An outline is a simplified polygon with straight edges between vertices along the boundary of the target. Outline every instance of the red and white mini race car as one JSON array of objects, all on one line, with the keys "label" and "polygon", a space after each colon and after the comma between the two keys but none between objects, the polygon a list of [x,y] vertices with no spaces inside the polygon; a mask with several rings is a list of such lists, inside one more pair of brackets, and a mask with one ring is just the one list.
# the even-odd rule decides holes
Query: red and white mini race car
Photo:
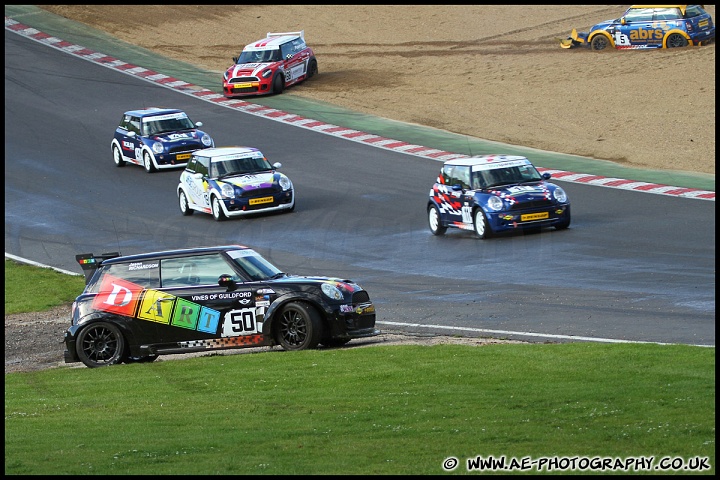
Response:
[{"label": "red and white mini race car", "polygon": [[223,92],[225,97],[229,98],[252,95],[273,94],[279,94],[287,87],[307,79],[318,73],[317,61],[312,49],[305,44],[304,31],[290,32],[268,33],[266,38],[251,43],[245,46],[239,56],[233,58],[234,64],[224,73],[223,84]]}]

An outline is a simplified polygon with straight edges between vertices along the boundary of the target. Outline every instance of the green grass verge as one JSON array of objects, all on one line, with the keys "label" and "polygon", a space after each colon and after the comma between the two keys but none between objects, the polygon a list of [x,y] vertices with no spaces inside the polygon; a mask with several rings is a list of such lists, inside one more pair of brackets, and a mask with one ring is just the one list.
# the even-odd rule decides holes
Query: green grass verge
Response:
[{"label": "green grass verge", "polygon": [[[630,470],[625,473],[715,473],[715,350],[710,348],[645,344],[509,344],[477,347],[450,345],[348,348],[294,352],[277,351],[226,356],[212,355],[197,358],[95,369],[66,367],[5,375],[5,473],[29,475],[68,474],[442,474],[445,458],[456,457],[460,463],[451,473],[467,473],[467,461],[482,457],[540,461],[545,457],[561,459],[627,459],[631,457],[654,457],[653,468],[665,457],[681,462],[700,460],[711,468],[701,471]],[[549,473],[624,473],[615,470],[555,470]],[[36,281],[28,281],[34,295],[40,295]]]},{"label": "green grass verge", "polygon": [[61,273],[49,268],[42,268],[16,262],[5,258],[5,314],[26,313],[36,311],[44,311],[56,306],[72,303],[85,287],[84,276],[75,276]]}]

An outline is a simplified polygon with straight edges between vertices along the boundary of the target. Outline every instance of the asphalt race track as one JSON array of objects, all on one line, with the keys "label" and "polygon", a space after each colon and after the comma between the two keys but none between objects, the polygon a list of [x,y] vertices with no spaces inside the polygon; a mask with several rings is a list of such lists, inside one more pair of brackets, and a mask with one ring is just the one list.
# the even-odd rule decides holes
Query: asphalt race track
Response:
[{"label": "asphalt race track", "polygon": [[[175,248],[237,243],[252,246],[288,273],[326,275],[352,279],[365,287],[376,304],[380,329],[523,339],[533,341],[635,341],[715,346],[715,202],[562,182],[572,202],[573,222],[568,230],[504,236],[481,241],[468,232],[451,230],[443,237],[433,237],[427,226],[425,208],[428,192],[440,168],[439,162],[367,146],[246,114],[166,89],[75,57],[5,31],[5,253],[79,273],[74,257],[76,253],[118,251],[127,254]],[[109,142],[123,111],[153,105],[182,108],[214,138],[217,146],[244,145],[259,147],[271,162],[279,161],[297,190],[296,212],[216,222],[208,215],[181,216],[175,194],[180,171],[165,171],[149,175],[139,166],[114,167]]]}]

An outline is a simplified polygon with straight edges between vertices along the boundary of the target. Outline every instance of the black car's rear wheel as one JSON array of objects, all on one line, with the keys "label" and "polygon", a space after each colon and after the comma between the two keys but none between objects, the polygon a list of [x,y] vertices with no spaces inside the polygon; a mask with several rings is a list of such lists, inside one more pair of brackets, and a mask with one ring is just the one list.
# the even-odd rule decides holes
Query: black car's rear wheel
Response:
[{"label": "black car's rear wheel", "polygon": [[674,34],[669,35],[666,41],[666,47],[669,48],[684,47],[688,45],[688,42],[686,38],[680,34],[676,33],[672,33]]},{"label": "black car's rear wheel", "polygon": [[182,190],[180,190],[179,195],[179,205],[181,212],[185,216],[193,215],[194,211],[191,207],[190,209],[188,202],[185,192]]},{"label": "black car's rear wheel", "polygon": [[81,330],[76,341],[76,348],[79,359],[88,367],[93,368],[112,365],[122,362],[123,354],[125,346],[125,341],[119,329],[113,324],[105,322],[97,322],[89,325]]},{"label": "black car's rear wheel", "polygon": [[433,235],[442,235],[446,232],[447,228],[442,225],[439,212],[437,206],[431,204],[428,208],[428,221],[429,227]]},{"label": "black car's rear wheel", "polygon": [[120,150],[117,145],[113,145],[112,151],[113,155],[113,159],[116,166],[119,167],[123,167],[125,166],[125,162],[120,151]]},{"label": "black car's rear wheel", "polygon": [[284,307],[279,317],[276,321],[275,332],[275,338],[277,343],[285,350],[297,350],[312,349],[317,347],[323,335],[322,326],[322,322],[318,313],[314,308],[306,304],[298,302],[292,302]]},{"label": "black car's rear wheel", "polygon": [[597,51],[603,50],[610,46],[611,46],[610,40],[605,36],[601,34],[597,34],[591,41],[591,49]]}]

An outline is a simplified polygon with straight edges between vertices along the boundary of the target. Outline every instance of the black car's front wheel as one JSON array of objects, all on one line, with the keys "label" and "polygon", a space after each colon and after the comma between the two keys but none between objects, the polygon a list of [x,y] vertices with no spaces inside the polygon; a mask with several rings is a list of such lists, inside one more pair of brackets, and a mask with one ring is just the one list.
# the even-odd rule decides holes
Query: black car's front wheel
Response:
[{"label": "black car's front wheel", "polygon": [[315,309],[309,305],[299,302],[291,302],[283,308],[279,318],[276,320],[275,335],[276,342],[285,350],[297,350],[312,349],[317,347],[323,335],[322,326],[322,322],[319,315]]},{"label": "black car's front wheel", "polygon": [[110,323],[104,322],[96,322],[87,326],[80,331],[77,337],[76,344],[76,348],[79,359],[88,367],[93,368],[112,365],[119,363],[123,360],[123,354],[125,346],[125,341],[118,327]]},{"label": "black car's front wheel", "polygon": [[428,224],[432,234],[435,235],[443,235],[447,231],[447,227],[444,227],[441,222],[440,215],[438,208],[434,205],[430,205],[428,208]]}]

